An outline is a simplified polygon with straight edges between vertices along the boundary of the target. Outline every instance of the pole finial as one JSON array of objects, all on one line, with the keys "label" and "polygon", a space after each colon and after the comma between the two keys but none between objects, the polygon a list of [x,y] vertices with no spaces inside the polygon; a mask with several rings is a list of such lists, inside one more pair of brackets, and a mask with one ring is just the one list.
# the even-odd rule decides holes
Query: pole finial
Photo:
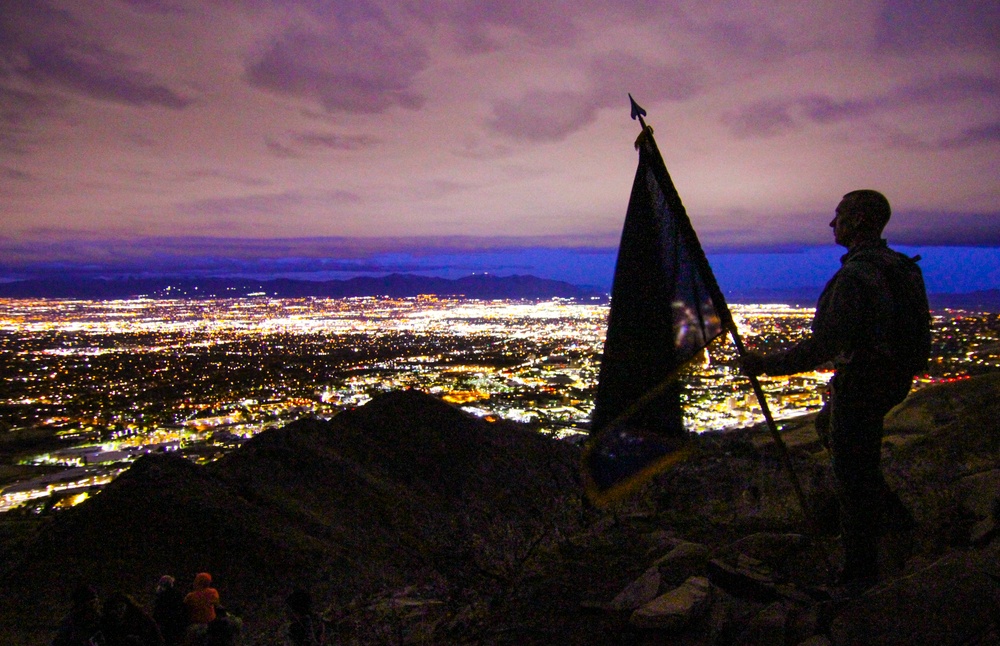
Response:
[{"label": "pole finial", "polygon": [[628,95],[630,100],[631,108],[631,118],[634,120],[638,118],[641,122],[643,117],[647,114],[645,110],[637,104],[630,93]]}]

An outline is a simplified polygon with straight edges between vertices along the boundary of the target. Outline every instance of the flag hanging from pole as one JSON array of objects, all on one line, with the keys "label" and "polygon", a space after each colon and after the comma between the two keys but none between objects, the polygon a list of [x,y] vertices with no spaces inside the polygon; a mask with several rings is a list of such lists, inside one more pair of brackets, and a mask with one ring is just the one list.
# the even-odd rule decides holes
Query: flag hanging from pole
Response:
[{"label": "flag hanging from pole", "polygon": [[628,206],[615,270],[607,332],[583,472],[589,496],[600,504],[617,498],[687,455],[678,371],[733,325],[731,316],[650,131],[640,116],[645,113],[633,103],[633,119],[638,112],[644,130],[635,144],[639,150],[639,162]]}]

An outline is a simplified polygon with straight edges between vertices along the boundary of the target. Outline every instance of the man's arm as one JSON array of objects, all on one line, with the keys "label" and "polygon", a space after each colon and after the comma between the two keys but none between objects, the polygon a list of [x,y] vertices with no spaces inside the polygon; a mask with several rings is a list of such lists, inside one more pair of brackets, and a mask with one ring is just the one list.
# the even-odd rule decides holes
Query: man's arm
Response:
[{"label": "man's arm", "polygon": [[844,354],[848,354],[864,335],[865,326],[869,325],[871,312],[867,312],[865,290],[861,280],[851,272],[842,271],[830,281],[820,299],[810,335],[788,350],[767,355],[751,353],[741,359],[740,364],[746,374],[756,376],[761,374],[776,375],[787,375],[811,370]]}]

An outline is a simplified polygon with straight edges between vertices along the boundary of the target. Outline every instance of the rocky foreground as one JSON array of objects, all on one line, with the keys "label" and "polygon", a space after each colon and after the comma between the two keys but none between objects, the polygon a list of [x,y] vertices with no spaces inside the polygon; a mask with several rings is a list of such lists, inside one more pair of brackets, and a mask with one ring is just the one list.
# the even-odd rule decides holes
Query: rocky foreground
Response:
[{"label": "rocky foreground", "polygon": [[49,520],[5,527],[0,588],[0,643],[45,644],[68,609],[68,591],[81,579],[96,586],[103,598],[120,589],[148,605],[157,578],[166,572],[186,583],[199,571],[211,571],[226,606],[243,617],[245,644],[280,644],[284,623],[283,599],[295,586],[310,588],[338,643],[377,644],[907,644],[1000,644],[1000,374],[921,389],[889,415],[883,455],[887,479],[914,513],[919,526],[914,534],[886,536],[882,581],[860,598],[830,585],[840,558],[828,459],[807,417],[784,424],[782,433],[811,504],[813,523],[806,523],[767,432],[760,428],[698,435],[696,453],[617,508],[595,509],[583,499],[577,471],[579,448],[510,423],[481,421],[421,392],[396,392],[328,421],[305,420],[260,435],[219,461],[202,467],[168,455],[146,457],[94,498]]}]

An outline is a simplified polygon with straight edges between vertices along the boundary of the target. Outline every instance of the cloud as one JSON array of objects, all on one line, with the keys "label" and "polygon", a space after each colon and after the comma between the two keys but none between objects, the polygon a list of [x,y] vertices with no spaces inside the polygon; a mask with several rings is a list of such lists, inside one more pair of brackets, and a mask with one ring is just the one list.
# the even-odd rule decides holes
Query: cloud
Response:
[{"label": "cloud", "polygon": [[135,10],[139,12],[164,15],[181,15],[187,13],[183,0],[122,0],[126,4]]},{"label": "cloud", "polygon": [[559,140],[592,122],[598,107],[588,96],[577,92],[534,90],[513,101],[500,101],[494,107],[494,115],[488,125],[493,131],[518,139],[525,139],[535,141],[552,141]]},{"label": "cloud", "polygon": [[1000,80],[995,76],[989,76],[981,74],[957,73],[938,76],[919,78],[913,82],[902,86],[888,95],[892,105],[919,104],[938,105],[979,98],[990,100],[995,105],[1000,96]]},{"label": "cloud", "polygon": [[598,241],[585,237],[561,237],[551,236],[517,237],[512,236],[366,237],[241,238],[228,236],[179,236],[135,237],[125,240],[94,235],[78,235],[68,238],[65,231],[38,228],[19,238],[0,237],[0,269],[28,271],[51,262],[69,262],[93,266],[100,265],[103,270],[132,266],[141,267],[150,257],[173,258],[179,268],[198,266],[199,259],[210,259],[213,265],[223,261],[232,264],[248,260],[273,259],[309,259],[313,262],[358,262],[379,255],[444,255],[493,254],[499,256],[525,249],[555,249],[580,254],[608,252],[607,240]]},{"label": "cloud", "polygon": [[361,201],[360,196],[353,192],[337,190],[315,195],[308,195],[291,191],[267,194],[260,194],[235,197],[208,198],[182,203],[177,206],[178,212],[187,215],[212,218],[223,217],[237,220],[262,215],[286,215],[310,204],[320,203],[329,204],[355,204]]},{"label": "cloud", "polygon": [[791,130],[796,124],[792,112],[795,102],[778,100],[759,100],[744,106],[739,111],[726,113],[723,118],[723,123],[728,126],[733,135],[740,138],[759,137],[772,137]]},{"label": "cloud", "polygon": [[453,36],[461,50],[466,54],[478,54],[498,51],[508,45],[508,35],[515,31],[518,40],[523,46],[538,47],[564,46],[574,42],[580,30],[573,22],[578,13],[586,13],[589,9],[586,2],[577,2],[570,8],[552,3],[538,2],[525,2],[521,0],[424,0],[408,8],[421,21]]},{"label": "cloud", "polygon": [[965,129],[960,136],[945,141],[942,145],[947,148],[962,148],[981,144],[992,143],[1000,143],[1000,120],[990,123]]},{"label": "cloud", "polygon": [[0,121],[5,129],[17,127],[29,121],[30,116],[46,109],[46,102],[42,97],[35,93],[0,86]]},{"label": "cloud", "polygon": [[334,150],[356,150],[370,147],[378,143],[378,139],[369,135],[346,135],[316,132],[303,132],[292,135],[292,140],[305,147],[312,148],[322,148]]},{"label": "cloud", "polygon": [[272,156],[282,159],[287,159],[298,158],[302,156],[298,150],[273,138],[267,137],[264,141],[266,149]]},{"label": "cloud", "polygon": [[413,196],[418,199],[438,199],[452,195],[471,192],[479,189],[479,186],[465,182],[446,179],[429,180],[413,189]]},{"label": "cloud", "polygon": [[186,108],[193,101],[157,81],[152,74],[132,68],[130,59],[106,47],[98,38],[88,35],[86,26],[73,18],[69,12],[55,9],[45,1],[19,3],[5,2],[9,5],[17,4],[17,8],[9,7],[0,12],[0,82],[9,87],[16,80],[36,88],[54,86],[73,93],[101,100],[136,106],[154,105],[175,109]]},{"label": "cloud", "polygon": [[[944,107],[968,101],[983,101],[995,106],[1000,98],[1000,81],[990,76],[966,74],[954,74],[935,77],[923,77],[890,89],[884,93],[844,98],[835,98],[826,94],[815,93],[802,96],[779,98],[765,98],[748,103],[739,109],[725,113],[723,121],[734,135],[742,138],[757,137],[773,137],[802,127],[808,123],[826,124],[854,120],[880,114],[885,114],[916,107]],[[992,126],[985,124],[971,128],[988,135]],[[956,145],[965,138],[951,136],[947,138],[951,145]],[[903,145],[911,138],[896,135],[895,142]],[[974,132],[968,132],[970,142],[977,140]]]},{"label": "cloud", "polygon": [[916,2],[909,0],[891,0],[885,3],[878,18],[876,44],[878,49],[899,53],[909,53],[946,48],[971,48],[995,51],[1000,48],[1000,39],[996,38],[1000,30],[1000,4],[990,0],[923,0]]},{"label": "cloud", "polygon": [[741,22],[733,20],[712,21],[708,26],[698,29],[705,41],[706,48],[718,55],[722,54],[744,60],[759,61],[772,61],[782,58],[788,53],[789,45],[786,39],[773,30],[768,22],[763,20]]},{"label": "cloud", "polygon": [[693,64],[651,64],[624,52],[614,52],[589,60],[584,70],[587,80],[585,88],[577,91],[534,89],[515,99],[496,101],[493,114],[487,125],[494,132],[518,139],[533,141],[557,141],[592,124],[600,109],[624,105],[629,92],[641,87],[647,92],[638,99],[645,101],[683,101],[696,96],[702,89],[698,76],[698,66]]},{"label": "cloud", "polygon": [[[886,236],[892,245],[966,247],[1000,247],[1000,212],[894,209],[892,218],[886,230]],[[705,250],[710,253],[734,253],[785,250],[830,245],[832,241],[831,229],[820,224],[806,227],[789,225],[790,221],[826,223],[830,216],[808,216],[776,218],[760,216],[741,218],[741,224],[719,223],[700,227],[697,234]]]},{"label": "cloud", "polygon": [[25,181],[35,179],[33,174],[17,169],[3,166],[0,169],[0,177],[4,177],[12,180]]},{"label": "cloud", "polygon": [[704,89],[703,81],[699,80],[704,70],[696,61],[682,61],[663,63],[649,63],[627,52],[617,51],[593,59],[589,64],[588,77],[599,105],[603,108],[619,106],[623,104],[629,92],[635,93],[637,88],[642,88],[644,92],[642,99],[646,101],[686,101],[699,95]]},{"label": "cloud", "polygon": [[73,51],[61,45],[52,45],[33,49],[28,56],[28,67],[22,72],[25,76],[33,79],[53,81],[65,88],[97,99],[136,106],[155,105],[175,109],[185,108],[192,103],[191,99],[180,95],[164,85],[157,83],[150,74],[127,69],[120,58],[96,46],[88,47],[88,51]]},{"label": "cloud", "polygon": [[249,174],[242,174],[227,172],[216,169],[198,169],[185,172],[177,176],[177,180],[184,183],[199,182],[206,180],[219,180],[245,187],[260,187],[268,184],[269,182]]},{"label": "cloud", "polygon": [[921,151],[959,150],[982,145],[994,144],[1000,142],[1000,121],[969,127],[956,134],[951,134],[935,138],[931,138],[921,134],[905,133],[897,133],[890,138],[891,145],[900,148]]},{"label": "cloud", "polygon": [[247,63],[244,77],[253,86],[280,94],[297,96],[316,101],[329,112],[375,114],[397,107],[418,109],[426,99],[412,88],[415,77],[429,64],[429,55],[425,47],[404,28],[397,26],[379,9],[363,2],[351,3],[307,4],[307,18],[290,18],[294,23],[261,48],[261,53]]},{"label": "cloud", "polygon": [[303,157],[311,152],[327,150],[332,151],[356,151],[370,148],[382,142],[379,138],[369,135],[349,135],[312,131],[289,132],[279,139],[274,137],[265,138],[265,146],[272,155],[279,158],[299,158]]},{"label": "cloud", "polygon": [[61,99],[43,94],[4,87],[0,75],[0,151],[22,155],[26,153],[29,146],[37,143],[38,137],[32,134],[32,125],[36,120],[51,115],[53,107],[65,103]]},{"label": "cloud", "polygon": [[893,243],[920,246],[957,246],[980,247],[1000,247],[1000,212],[970,212],[960,213],[937,211],[909,211],[894,214],[890,224]]}]

